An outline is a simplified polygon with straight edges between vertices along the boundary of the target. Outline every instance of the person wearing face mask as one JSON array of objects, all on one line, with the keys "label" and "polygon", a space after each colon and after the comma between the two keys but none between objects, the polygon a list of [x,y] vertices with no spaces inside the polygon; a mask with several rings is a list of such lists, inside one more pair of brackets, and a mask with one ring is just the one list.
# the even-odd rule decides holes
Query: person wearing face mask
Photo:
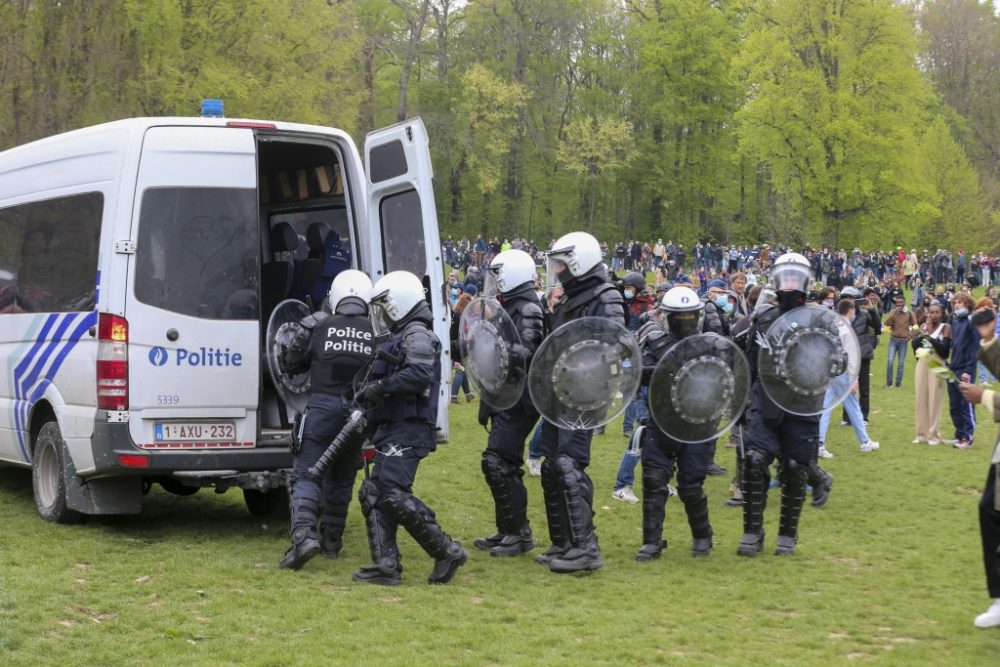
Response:
[{"label": "person wearing face mask", "polygon": [[[977,353],[979,349],[980,336],[975,326],[970,322],[969,315],[975,305],[971,296],[964,292],[960,292],[952,298],[953,313],[950,318],[952,338],[951,358],[949,367],[957,378],[962,378],[963,374],[973,378],[976,371]],[[963,398],[957,382],[948,382],[948,389],[950,414],[955,430],[955,439],[944,441],[960,449],[967,449],[972,446],[976,424],[974,406]]]},{"label": "person wearing face mask", "polygon": [[726,283],[721,280],[717,279],[709,282],[707,293],[702,299],[705,304],[705,320],[703,332],[717,333],[729,337],[729,321],[734,309],[729,302]]},{"label": "person wearing face mask", "polygon": [[819,291],[817,302],[824,307],[833,310],[836,302],[837,291],[833,287],[827,286]]}]

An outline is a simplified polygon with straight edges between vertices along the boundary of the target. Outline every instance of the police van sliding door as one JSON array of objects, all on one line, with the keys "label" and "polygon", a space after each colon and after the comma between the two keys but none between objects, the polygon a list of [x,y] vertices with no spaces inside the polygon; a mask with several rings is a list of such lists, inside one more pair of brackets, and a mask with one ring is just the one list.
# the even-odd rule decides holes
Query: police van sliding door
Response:
[{"label": "police van sliding door", "polygon": [[139,167],[131,235],[135,255],[131,259],[125,311],[128,329],[130,431],[135,444],[148,449],[221,449],[251,447],[256,445],[260,347],[258,276],[259,256],[255,145],[251,129],[186,127],[155,127],[145,133]]},{"label": "police van sliding door", "polygon": [[449,344],[450,332],[450,312],[444,289],[444,272],[433,188],[433,175],[426,130],[420,118],[413,119],[373,132],[366,137],[364,146],[369,200],[367,212],[374,239],[381,238],[382,244],[373,243],[373,266],[382,266],[385,273],[397,270],[410,271],[422,279],[434,314],[434,330],[442,344],[442,374],[437,423],[439,440],[446,441],[448,437],[447,406],[451,365]]}]

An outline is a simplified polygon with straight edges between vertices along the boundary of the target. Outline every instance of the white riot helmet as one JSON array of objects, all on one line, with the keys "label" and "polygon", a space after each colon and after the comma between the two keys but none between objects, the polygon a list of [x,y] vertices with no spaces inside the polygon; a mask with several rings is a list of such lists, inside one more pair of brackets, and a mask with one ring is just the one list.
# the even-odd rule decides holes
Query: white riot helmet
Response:
[{"label": "white riot helmet", "polygon": [[693,289],[681,286],[670,288],[664,295],[654,314],[658,321],[677,338],[682,338],[701,333],[704,319],[704,303]]},{"label": "white riot helmet", "polygon": [[424,302],[425,294],[423,286],[419,278],[415,275],[406,271],[394,271],[385,275],[374,284],[371,294],[371,313],[372,323],[377,335],[381,335],[390,331],[393,325],[407,316],[415,307]]},{"label": "white riot helmet", "polygon": [[360,299],[366,307],[371,298],[372,290],[372,282],[366,274],[358,270],[350,269],[338,273],[332,282],[328,297],[328,301],[331,311],[335,313],[339,304],[345,299],[350,298]]},{"label": "white riot helmet", "polygon": [[[546,277],[547,285],[551,287],[584,275],[599,265],[602,259],[602,255],[600,245],[594,236],[585,232],[572,232],[561,237],[555,242],[552,248],[546,255]],[[564,264],[565,268],[559,271],[556,266],[557,262]]]},{"label": "white riot helmet", "polygon": [[514,249],[501,252],[495,256],[490,264],[487,274],[484,287],[484,297],[495,297],[500,294],[505,294],[526,283],[533,283],[536,272],[535,262],[527,253],[521,250]]},{"label": "white riot helmet", "polygon": [[771,284],[777,292],[786,291],[799,291],[804,293],[808,292],[809,285],[812,278],[812,269],[808,259],[798,253],[786,253],[779,257],[772,266],[770,273]]},{"label": "white riot helmet", "polygon": [[779,257],[771,267],[770,281],[776,292],[779,307],[783,312],[805,304],[805,299],[812,276],[812,269],[808,260],[803,255],[796,253],[786,253]]}]

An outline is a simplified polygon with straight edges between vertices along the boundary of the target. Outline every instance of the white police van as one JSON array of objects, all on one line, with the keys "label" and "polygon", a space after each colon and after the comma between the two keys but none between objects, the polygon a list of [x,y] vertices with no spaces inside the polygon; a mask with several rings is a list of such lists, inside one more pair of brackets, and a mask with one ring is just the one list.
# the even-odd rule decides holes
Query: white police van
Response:
[{"label": "white police van", "polygon": [[63,134],[0,152],[0,463],[32,467],[35,502],[43,518],[69,524],[88,514],[138,513],[142,495],[155,481],[174,493],[189,494],[204,486],[243,488],[249,511],[265,515],[288,501],[280,471],[290,467],[289,412],[276,394],[264,355],[264,328],[275,305],[289,296],[309,300],[317,311],[334,272],[350,264],[377,279],[385,272],[404,269],[423,277],[442,347],[442,383],[438,417],[439,439],[446,440],[449,318],[425,127],[419,117],[369,134],[364,145],[365,165],[349,135],[338,129],[280,122],[229,119],[217,117],[127,119]]}]

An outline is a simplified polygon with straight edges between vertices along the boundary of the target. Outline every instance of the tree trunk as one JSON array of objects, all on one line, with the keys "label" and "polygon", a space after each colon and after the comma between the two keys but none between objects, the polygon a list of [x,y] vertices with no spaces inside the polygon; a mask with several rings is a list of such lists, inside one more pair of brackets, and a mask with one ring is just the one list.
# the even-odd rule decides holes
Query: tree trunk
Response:
[{"label": "tree trunk", "polygon": [[408,92],[411,73],[418,54],[421,40],[429,9],[430,0],[422,0],[417,15],[408,19],[410,30],[406,56],[402,70],[400,80],[397,112],[396,121],[404,121],[408,115]]}]

